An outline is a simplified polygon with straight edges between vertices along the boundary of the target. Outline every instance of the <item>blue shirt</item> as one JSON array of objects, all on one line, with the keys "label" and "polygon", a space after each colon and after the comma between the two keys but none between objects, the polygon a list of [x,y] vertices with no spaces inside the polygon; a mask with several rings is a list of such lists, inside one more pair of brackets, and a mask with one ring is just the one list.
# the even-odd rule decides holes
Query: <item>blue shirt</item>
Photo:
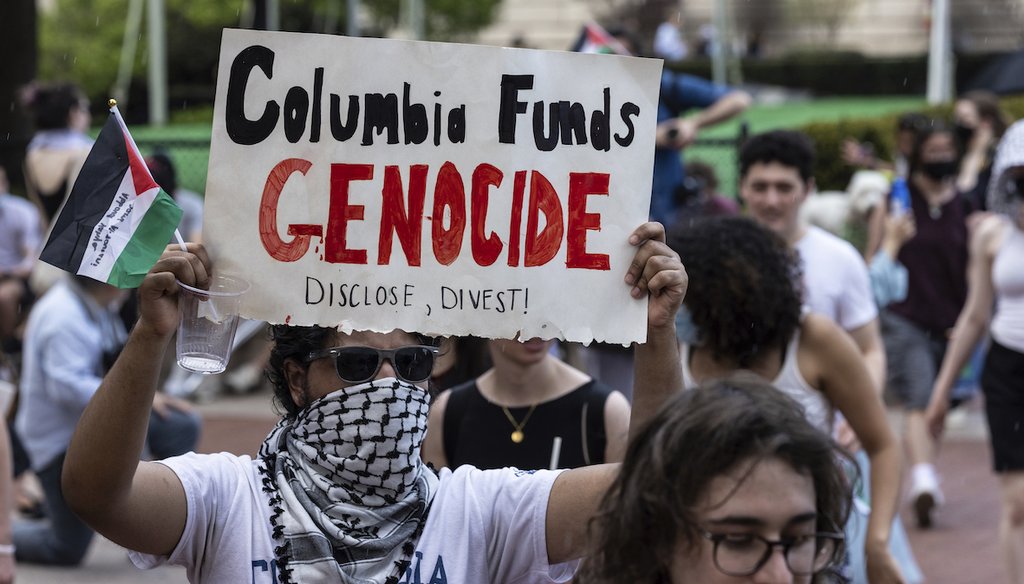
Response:
[{"label": "blue shirt", "polygon": [[42,470],[67,450],[75,427],[88,402],[99,387],[102,377],[104,352],[119,349],[126,336],[119,318],[109,310],[102,308],[70,281],[65,279],[55,284],[37,303],[31,312],[25,333],[22,376],[20,382],[20,401],[15,426],[28,454],[34,471]]},{"label": "blue shirt", "polygon": [[895,302],[901,302],[906,298],[908,290],[908,269],[883,251],[877,251],[869,266],[869,275],[874,299],[879,307],[884,307]]},{"label": "blue shirt", "polygon": [[[662,75],[657,121],[662,122],[679,116],[692,109],[708,107],[733,90],[729,87],[715,84],[695,76],[668,71],[664,71]],[[685,177],[681,154],[677,149],[657,148],[655,153],[651,208],[651,219],[667,225],[675,215],[676,204],[674,200],[676,191],[682,184]]]}]

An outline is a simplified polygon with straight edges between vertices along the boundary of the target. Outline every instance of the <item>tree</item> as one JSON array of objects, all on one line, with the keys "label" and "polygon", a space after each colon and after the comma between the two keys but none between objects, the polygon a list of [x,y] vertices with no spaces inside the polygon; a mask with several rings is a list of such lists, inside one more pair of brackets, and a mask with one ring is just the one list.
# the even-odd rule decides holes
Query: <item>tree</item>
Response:
[{"label": "tree", "polygon": [[[423,0],[425,12],[424,24],[426,39],[433,40],[456,41],[469,39],[473,34],[491,23],[501,0]],[[375,26],[379,31],[388,31],[397,27],[401,19],[402,6],[406,0],[377,0],[365,4],[372,14]]]}]

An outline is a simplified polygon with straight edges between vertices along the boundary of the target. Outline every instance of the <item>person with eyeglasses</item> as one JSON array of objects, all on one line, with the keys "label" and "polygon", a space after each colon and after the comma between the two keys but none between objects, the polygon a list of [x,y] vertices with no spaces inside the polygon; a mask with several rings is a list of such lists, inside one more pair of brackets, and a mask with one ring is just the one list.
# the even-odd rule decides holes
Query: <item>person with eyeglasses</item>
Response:
[{"label": "person with eyeglasses", "polygon": [[[255,456],[189,454],[154,464],[136,461],[159,371],[159,359],[177,325],[177,281],[201,287],[207,284],[209,262],[202,245],[190,244],[187,253],[170,246],[139,288],[141,316],[126,347],[84,414],[68,451],[63,483],[71,507],[101,534],[130,549],[131,561],[143,568],[168,563],[185,566],[191,582],[352,582],[381,584],[458,582],[473,583],[561,582],[570,579],[586,545],[586,526],[620,467],[605,465],[562,471],[479,470],[469,466],[435,472],[420,457],[430,400],[427,384],[436,350],[421,337],[405,331],[341,333],[328,327],[274,327],[269,373],[284,414]],[[646,222],[628,237],[636,252],[623,281],[634,299],[648,298],[647,342],[637,348],[637,389],[630,426],[641,427],[681,385],[674,319],[688,283],[679,257],[666,246],[663,227]]]},{"label": "person with eyeglasses", "polygon": [[740,217],[708,219],[687,229],[673,229],[669,236],[670,246],[686,260],[693,280],[680,312],[683,321],[682,372],[685,387],[689,388],[745,370],[756,374],[802,404],[806,419],[825,433],[833,432],[835,414],[843,415],[864,450],[861,475],[865,478],[857,487],[858,506],[845,527],[850,540],[849,555],[843,566],[854,584],[918,582],[921,578],[904,536],[894,522],[899,496],[901,466],[899,442],[889,426],[881,396],[873,389],[869,373],[853,340],[828,318],[804,308],[800,290],[801,270],[798,256],[783,239],[755,221]]},{"label": "person with eyeglasses", "polygon": [[631,440],[620,473],[604,498],[593,525],[590,554],[583,562],[578,580],[587,584],[802,583],[836,581],[832,572],[845,550],[842,527],[850,511],[851,490],[841,463],[850,456],[807,419],[801,404],[749,372],[714,381],[676,396]]}]

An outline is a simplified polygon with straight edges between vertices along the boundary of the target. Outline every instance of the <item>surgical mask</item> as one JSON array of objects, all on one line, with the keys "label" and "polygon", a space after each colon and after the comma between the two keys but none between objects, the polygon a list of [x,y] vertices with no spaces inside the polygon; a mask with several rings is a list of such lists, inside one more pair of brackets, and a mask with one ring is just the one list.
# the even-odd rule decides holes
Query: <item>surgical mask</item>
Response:
[{"label": "surgical mask", "polygon": [[944,160],[942,161],[925,162],[921,164],[921,169],[923,173],[933,180],[940,181],[949,177],[956,175],[958,170],[958,165],[956,160]]}]

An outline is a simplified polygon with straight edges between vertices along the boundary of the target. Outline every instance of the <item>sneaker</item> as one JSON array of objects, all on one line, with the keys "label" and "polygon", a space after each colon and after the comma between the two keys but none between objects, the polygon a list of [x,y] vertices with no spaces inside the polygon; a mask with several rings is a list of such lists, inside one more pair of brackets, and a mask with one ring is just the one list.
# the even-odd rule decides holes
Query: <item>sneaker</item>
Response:
[{"label": "sneaker", "polygon": [[910,497],[918,527],[923,528],[930,528],[933,524],[933,515],[936,508],[942,505],[944,501],[942,493],[938,483],[938,478],[931,464],[918,464],[912,470],[912,487],[910,491]]}]

